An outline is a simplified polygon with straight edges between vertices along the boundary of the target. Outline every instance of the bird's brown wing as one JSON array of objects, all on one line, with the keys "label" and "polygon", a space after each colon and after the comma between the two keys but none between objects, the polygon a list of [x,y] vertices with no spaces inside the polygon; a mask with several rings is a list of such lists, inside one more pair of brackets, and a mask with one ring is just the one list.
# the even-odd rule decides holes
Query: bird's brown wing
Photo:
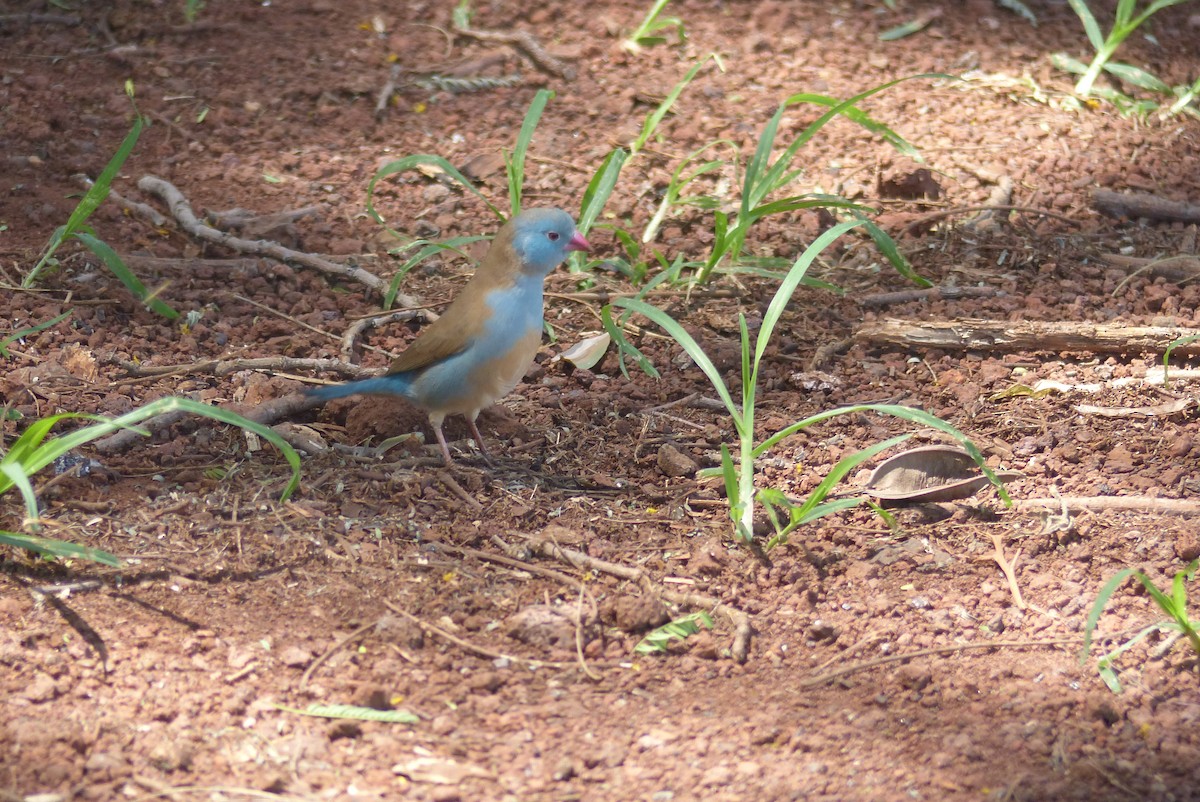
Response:
[{"label": "bird's brown wing", "polygon": [[483,306],[481,296],[476,304],[471,302],[476,293],[470,292],[472,287],[468,286],[443,314],[420,334],[416,340],[392,362],[388,370],[389,374],[401,373],[421,368],[460,352],[482,331],[486,309],[473,309],[476,305]]},{"label": "bird's brown wing", "polygon": [[512,248],[512,227],[510,223],[501,228],[472,279],[439,318],[419,335],[418,339],[392,362],[388,374],[401,373],[421,368],[462,351],[481,333],[490,311],[486,303],[486,296],[490,290],[511,280],[517,270],[517,257]]}]

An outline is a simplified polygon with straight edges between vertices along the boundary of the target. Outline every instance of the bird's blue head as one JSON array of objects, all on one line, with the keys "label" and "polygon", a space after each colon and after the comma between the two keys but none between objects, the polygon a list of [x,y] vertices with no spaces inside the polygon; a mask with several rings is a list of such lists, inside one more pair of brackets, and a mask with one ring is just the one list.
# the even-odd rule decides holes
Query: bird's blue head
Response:
[{"label": "bird's blue head", "polygon": [[521,262],[521,270],[528,274],[543,276],[547,275],[566,259],[570,251],[590,251],[590,245],[577,230],[571,216],[561,209],[551,208],[527,209],[512,219],[512,247]]}]

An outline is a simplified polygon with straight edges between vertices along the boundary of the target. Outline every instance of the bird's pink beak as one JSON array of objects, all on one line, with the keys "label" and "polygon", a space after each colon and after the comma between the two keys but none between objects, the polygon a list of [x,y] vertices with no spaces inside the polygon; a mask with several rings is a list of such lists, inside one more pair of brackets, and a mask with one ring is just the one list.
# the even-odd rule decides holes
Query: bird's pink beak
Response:
[{"label": "bird's pink beak", "polygon": [[591,252],[591,247],[587,240],[579,232],[575,232],[567,245],[567,251],[574,251]]}]

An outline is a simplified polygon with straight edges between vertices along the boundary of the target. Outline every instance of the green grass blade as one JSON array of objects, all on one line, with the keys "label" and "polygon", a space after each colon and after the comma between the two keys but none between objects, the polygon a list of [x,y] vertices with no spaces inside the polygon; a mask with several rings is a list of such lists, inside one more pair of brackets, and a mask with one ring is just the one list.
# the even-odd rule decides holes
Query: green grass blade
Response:
[{"label": "green grass blade", "polygon": [[414,724],[420,721],[419,717],[409,712],[401,710],[383,710],[361,706],[347,705],[310,704],[307,708],[302,709],[275,703],[271,703],[274,707],[282,711],[304,716],[392,723]]},{"label": "green grass blade", "polygon": [[711,58],[722,72],[724,71],[723,63],[716,54],[712,53],[695,63],[678,83],[672,89],[660,104],[645,120],[641,132],[629,146],[630,155],[636,155],[646,144],[653,135],[656,129],[685,88],[696,76],[700,70]]},{"label": "green grass blade", "polygon": [[35,492],[27,474],[20,463],[6,461],[0,464],[0,470],[4,475],[8,484],[17,488],[22,497],[25,508],[26,518],[32,522],[36,522],[40,514]]},{"label": "green grass blade", "polygon": [[72,310],[68,310],[47,321],[28,327],[17,330],[6,336],[0,340],[0,357],[7,358],[11,358],[11,355],[7,349],[8,345],[25,337],[52,327],[66,318],[72,313]]},{"label": "green grass blade", "polygon": [[146,123],[145,119],[139,113],[135,118],[133,125],[113,156],[77,205],[65,225],[56,229],[38,262],[22,281],[22,287],[31,287],[46,263],[52,258],[54,253],[66,238],[81,230],[85,223],[108,196],[112,182],[135,146]]},{"label": "green grass blade", "polygon": [[114,567],[121,567],[121,562],[117,557],[106,551],[58,540],[8,531],[0,530],[0,543],[24,549],[44,556],[87,560]]},{"label": "green grass blade", "polygon": [[797,512],[800,524],[814,519],[807,516],[824,501],[837,485],[851,472],[880,453],[911,438],[912,434],[903,434],[888,439],[859,450],[839,460],[818,485],[811,491],[803,504],[798,507]]},{"label": "green grass blade", "polygon": [[862,223],[858,219],[840,223],[825,231],[809,245],[795,262],[778,288],[764,316],[757,339],[754,357],[755,367],[759,364],[771,339],[775,328],[797,287],[802,280],[814,260],[828,247],[843,234]]},{"label": "green grass blade", "polygon": [[1125,568],[1112,577],[1101,589],[1085,623],[1083,644],[1081,648],[1079,659],[1081,665],[1086,662],[1091,648],[1092,637],[1100,616],[1112,595],[1127,579],[1135,570],[1131,568]]},{"label": "green grass blade", "polygon": [[603,328],[610,336],[618,351],[620,369],[625,378],[630,378],[625,361],[627,355],[632,357],[646,374],[656,379],[660,378],[660,374],[650,361],[626,338],[623,331],[612,318],[611,305],[606,305],[601,310],[601,319]]},{"label": "green grass blade", "polygon": [[1172,88],[1156,76],[1146,71],[1128,64],[1116,62],[1109,62],[1104,65],[1104,70],[1125,82],[1146,90],[1169,96],[1173,95]]},{"label": "green grass blade", "polygon": [[180,317],[179,313],[159,298],[152,296],[144,285],[125,264],[118,254],[108,244],[91,234],[79,231],[73,235],[98,257],[137,299],[157,314],[169,320],[174,320]]},{"label": "green grass blade", "polygon": [[732,398],[719,371],[696,341],[680,324],[663,311],[641,300],[632,298],[619,298],[614,300],[613,304],[630,310],[647,318],[668,333],[684,350],[710,381],[732,417],[736,428],[741,434],[743,423],[743,414]]},{"label": "green grass blade", "polygon": [[924,162],[917,149],[899,134],[885,124],[874,119],[860,109],[832,97],[816,94],[801,94],[792,96],[789,100],[793,100],[797,103],[803,102],[825,106],[832,109],[838,109],[838,114],[856,123],[871,133],[879,136],[889,143],[898,151],[918,162]]},{"label": "green grass blade", "polygon": [[891,404],[861,404],[823,411],[789,426],[770,436],[754,449],[754,457],[758,457],[782,440],[816,423],[847,414],[856,414],[868,411],[888,415],[940,431],[952,437],[968,453],[995,488],[1006,505],[1011,505],[1012,501],[1003,483],[991,468],[987,466],[981,452],[967,436],[949,423],[923,410]]},{"label": "green grass blade", "polygon": [[401,251],[410,250],[414,248],[420,248],[415,254],[405,261],[393,276],[383,300],[383,309],[390,309],[393,305],[404,278],[411,269],[434,254],[446,251],[451,251],[465,258],[470,258],[462,248],[474,242],[487,239],[485,236],[459,236],[440,241],[433,241],[418,239],[398,250]]},{"label": "green grass blade", "polygon": [[421,165],[427,165],[437,167],[467,190],[482,200],[486,205],[501,221],[505,220],[503,213],[484,196],[469,179],[443,157],[429,154],[414,154],[388,163],[378,170],[368,183],[366,208],[369,215],[379,224],[385,225],[385,221],[375,208],[374,201],[375,186],[378,182],[393,175],[411,170]]},{"label": "green grass blade", "polygon": [[1104,47],[1105,38],[1090,8],[1085,0],[1068,0],[1068,3],[1080,19],[1084,27],[1086,35],[1093,48],[1099,50]]},{"label": "green grass blade", "polygon": [[521,126],[512,155],[505,157],[511,212],[513,217],[521,212],[526,154],[545,107],[555,94],[552,90],[539,89],[532,101]]},{"label": "green grass blade", "polygon": [[918,286],[926,288],[932,287],[933,283],[916,273],[908,259],[901,253],[894,239],[874,222],[865,218],[860,218],[864,224],[864,228],[874,242],[876,246],[898,273]]},{"label": "green grass blade", "polygon": [[[618,147],[611,151],[594,174],[584,191],[577,228],[584,236],[588,234],[606,205],[619,179],[623,167],[630,155],[622,148]],[[574,271],[580,270],[586,262],[588,255],[581,252],[571,254],[570,269]]]},{"label": "green grass blade", "polygon": [[1139,571],[1135,571],[1133,576],[1145,589],[1155,603],[1163,613],[1171,617],[1175,617],[1175,606],[1173,600],[1159,589],[1147,575]]}]

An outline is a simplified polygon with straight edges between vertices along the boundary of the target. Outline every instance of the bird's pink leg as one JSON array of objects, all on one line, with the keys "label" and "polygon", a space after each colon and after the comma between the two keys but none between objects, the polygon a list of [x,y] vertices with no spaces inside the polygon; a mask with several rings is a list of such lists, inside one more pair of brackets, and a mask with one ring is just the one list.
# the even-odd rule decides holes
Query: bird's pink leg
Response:
[{"label": "bird's pink leg", "polygon": [[454,463],[442,430],[442,419],[434,421],[431,416],[430,421],[443,456],[445,464],[449,466]]},{"label": "bird's pink leg", "polygon": [[483,438],[479,431],[474,417],[466,416],[467,422],[473,438],[486,461],[490,455],[485,446]]}]

